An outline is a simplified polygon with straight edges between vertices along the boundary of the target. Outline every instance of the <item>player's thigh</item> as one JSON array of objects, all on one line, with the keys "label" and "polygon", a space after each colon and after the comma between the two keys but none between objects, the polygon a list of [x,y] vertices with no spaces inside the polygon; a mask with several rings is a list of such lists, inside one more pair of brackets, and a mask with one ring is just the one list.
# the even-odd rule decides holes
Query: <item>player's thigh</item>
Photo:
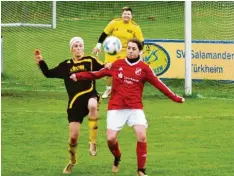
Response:
[{"label": "player's thigh", "polygon": [[94,106],[98,105],[97,106],[101,103],[101,98],[98,92],[96,90],[90,93],[89,94],[87,98],[88,98],[88,106],[91,105],[96,105]]},{"label": "player's thigh", "polygon": [[89,117],[89,119],[95,119],[99,118],[96,116],[98,116],[99,104],[101,103],[101,99],[99,94],[97,92],[93,92],[91,93],[87,96],[88,100]]},{"label": "player's thigh", "polygon": [[89,111],[96,111],[98,106],[98,101],[96,97],[91,97],[90,99],[89,97],[88,103],[88,107]]},{"label": "player's thigh", "polygon": [[146,129],[148,127],[148,123],[147,121],[144,113],[143,110],[139,109],[132,109],[130,113],[130,115],[128,119],[127,124],[131,127],[135,125],[141,125],[145,126]]},{"label": "player's thigh", "polygon": [[110,141],[115,142],[117,138],[118,134],[119,131],[114,130],[110,129],[107,129],[106,133],[107,137],[107,140]]},{"label": "player's thigh", "polygon": [[119,131],[123,128],[127,121],[129,114],[128,115],[127,111],[123,110],[108,110],[107,115],[107,129],[110,129],[115,131]]}]

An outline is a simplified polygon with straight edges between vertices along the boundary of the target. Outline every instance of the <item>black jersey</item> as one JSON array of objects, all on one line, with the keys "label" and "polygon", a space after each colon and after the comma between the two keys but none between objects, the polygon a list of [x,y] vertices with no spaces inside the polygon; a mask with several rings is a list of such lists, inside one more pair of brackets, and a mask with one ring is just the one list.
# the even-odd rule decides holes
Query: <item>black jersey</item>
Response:
[{"label": "black jersey", "polygon": [[48,78],[59,78],[64,79],[65,86],[69,97],[69,108],[72,108],[72,106],[77,98],[82,95],[88,93],[92,92],[96,92],[96,85],[95,80],[79,80],[76,82],[69,78],[71,74],[86,71],[97,71],[103,68],[105,66],[102,62],[91,56],[83,56],[82,58],[77,61],[72,59],[66,60],[62,62],[56,67],[55,68],[49,69],[45,61],[43,60],[39,62],[40,69],[41,69],[43,74]]}]

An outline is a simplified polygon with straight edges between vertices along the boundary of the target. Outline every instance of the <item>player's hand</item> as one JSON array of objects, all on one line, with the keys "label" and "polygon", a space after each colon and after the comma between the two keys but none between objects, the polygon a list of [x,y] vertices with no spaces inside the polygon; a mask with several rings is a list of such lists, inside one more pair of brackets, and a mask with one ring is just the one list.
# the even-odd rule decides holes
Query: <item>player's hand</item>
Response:
[{"label": "player's hand", "polygon": [[99,56],[101,53],[101,49],[95,47],[92,52],[92,54],[96,55],[94,56]]},{"label": "player's hand", "polygon": [[38,65],[39,63],[42,59],[42,57],[39,49],[35,49],[34,52],[34,56],[35,60],[37,63]]},{"label": "player's hand", "polygon": [[104,68],[108,68],[110,70],[112,66],[112,63],[106,63],[104,67]]},{"label": "player's hand", "polygon": [[93,50],[92,53],[93,54],[97,56],[99,56],[101,53],[101,43],[97,43],[97,44]]},{"label": "player's hand", "polygon": [[73,74],[70,76],[70,80],[71,79],[76,82],[77,80],[76,76],[77,75]]},{"label": "player's hand", "polygon": [[178,103],[184,103],[185,101],[186,100],[182,97],[176,95],[174,99],[172,100]]}]

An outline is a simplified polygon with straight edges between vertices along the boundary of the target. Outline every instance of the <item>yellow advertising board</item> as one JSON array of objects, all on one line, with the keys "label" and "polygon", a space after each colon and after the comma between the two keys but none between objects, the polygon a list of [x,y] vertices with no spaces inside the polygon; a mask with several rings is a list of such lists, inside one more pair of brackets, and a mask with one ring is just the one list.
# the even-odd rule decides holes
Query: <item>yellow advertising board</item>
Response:
[{"label": "yellow advertising board", "polygon": [[[201,40],[197,41],[193,41],[191,55],[192,53],[192,66],[191,64],[192,72],[192,79],[220,80],[234,81],[234,41],[204,41]],[[157,75],[161,78],[184,78],[185,72],[185,49],[184,40],[145,40],[144,53],[143,58],[145,62],[149,64],[155,73]]]}]

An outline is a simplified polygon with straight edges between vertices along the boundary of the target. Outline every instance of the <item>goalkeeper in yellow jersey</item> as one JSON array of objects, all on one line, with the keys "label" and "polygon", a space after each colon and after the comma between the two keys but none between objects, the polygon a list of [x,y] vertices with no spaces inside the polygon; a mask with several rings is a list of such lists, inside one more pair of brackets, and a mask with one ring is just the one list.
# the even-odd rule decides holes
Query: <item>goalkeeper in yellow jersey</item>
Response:
[{"label": "goalkeeper in yellow jersey", "polygon": [[[93,52],[97,55],[101,53],[101,47],[103,42],[107,36],[111,35],[119,38],[122,44],[122,50],[118,54],[114,55],[105,54],[105,63],[112,63],[118,59],[122,59],[126,58],[126,52],[127,44],[128,40],[135,38],[141,41],[142,42],[144,42],[144,40],[142,32],[139,26],[132,19],[132,9],[129,7],[123,7],[122,10],[122,16],[123,17],[114,19],[108,24],[99,38],[98,42],[95,48],[94,47]],[[102,96],[102,98],[106,98],[110,95],[111,89],[112,78],[107,76],[106,81],[106,89]]]}]

